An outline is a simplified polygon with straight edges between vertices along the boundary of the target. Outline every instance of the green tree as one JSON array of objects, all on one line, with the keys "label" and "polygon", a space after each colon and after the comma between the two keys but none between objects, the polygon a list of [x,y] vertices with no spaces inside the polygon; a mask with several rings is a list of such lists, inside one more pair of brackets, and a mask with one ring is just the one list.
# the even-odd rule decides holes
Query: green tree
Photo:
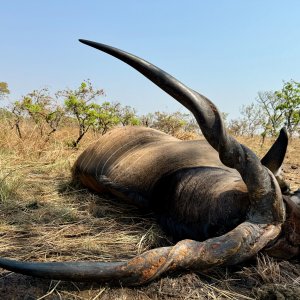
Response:
[{"label": "green tree", "polygon": [[12,124],[12,128],[16,128],[19,137],[22,138],[22,135],[20,125],[21,121],[25,118],[29,118],[35,123],[39,130],[41,137],[46,136],[45,143],[49,140],[51,135],[57,130],[60,123],[64,114],[63,110],[60,106],[56,104],[55,100],[51,97],[47,88],[39,90],[35,90],[29,93],[20,100],[16,101],[12,104],[11,111],[14,117],[14,123]]},{"label": "green tree", "polygon": [[246,135],[247,129],[247,123],[245,119],[244,118],[241,118],[237,119],[231,119],[228,125],[228,129],[231,134],[237,136],[242,136]]},{"label": "green tree", "polygon": [[94,89],[90,81],[91,80],[87,80],[82,82],[78,89],[70,90],[70,89],[58,92],[57,95],[59,97],[63,97],[66,111],[71,117],[75,117],[78,127],[78,135],[77,139],[72,142],[72,147],[77,147],[79,143],[83,137],[88,131],[92,127],[97,125],[98,116],[100,108],[99,104],[92,102],[98,98],[97,97],[105,95],[103,89],[97,90]]},{"label": "green tree", "polygon": [[254,104],[255,103],[252,103],[248,105],[243,105],[240,111],[242,116],[243,116],[242,121],[245,125],[245,134],[250,136],[252,137],[258,132],[261,127],[264,117],[261,110],[259,106]]},{"label": "green tree", "polygon": [[136,110],[133,108],[129,106],[124,106],[126,107],[119,107],[118,113],[120,122],[123,126],[134,125],[140,125],[141,123],[140,119],[137,117]]},{"label": "green tree", "polygon": [[265,91],[263,92],[258,92],[258,95],[256,99],[262,112],[262,117],[261,124],[263,129],[262,136],[264,137],[268,135],[273,136],[277,136],[278,132],[282,127],[284,123],[284,119],[283,112],[277,108],[282,102],[282,99],[276,95],[273,91]]},{"label": "green tree", "polygon": [[285,119],[285,124],[290,135],[291,136],[299,130],[300,118],[300,83],[293,80],[288,81],[290,82],[284,82],[283,87],[280,91],[276,91],[275,94],[280,100],[281,98],[281,102],[276,108],[276,110],[280,111],[283,115]]},{"label": "green tree", "polygon": [[152,127],[156,129],[160,130],[168,134],[174,135],[180,131],[184,131],[185,127],[188,123],[187,118],[187,114],[183,114],[179,112],[170,113],[160,112],[159,111],[154,113],[154,119]]},{"label": "green tree", "polygon": [[39,90],[35,90],[29,93],[25,96],[23,98],[20,103],[20,105],[23,109],[29,116],[34,122],[37,126],[39,128],[40,134],[42,137],[44,134],[45,120],[47,116],[50,111],[50,107],[52,100],[52,99],[47,88],[46,88]]},{"label": "green tree", "polygon": [[110,129],[119,124],[120,124],[120,117],[119,113],[120,109],[120,104],[118,103],[111,103],[106,101],[101,104],[103,105],[99,105],[95,108],[96,112],[96,118],[95,129],[103,135],[104,134]]},{"label": "green tree", "polygon": [[248,105],[243,105],[240,110],[242,117],[235,119],[230,120],[228,127],[229,131],[234,135],[239,136],[249,136],[253,137],[261,128],[263,120],[263,114],[259,106],[253,103],[252,103]]},{"label": "green tree", "polygon": [[50,137],[58,128],[62,119],[64,112],[62,108],[58,105],[56,103],[54,99],[50,94],[48,88],[44,88],[40,90],[35,90],[25,96],[20,103],[21,107],[29,116],[39,128],[40,134],[42,136],[46,135],[46,141],[48,141]]},{"label": "green tree", "polygon": [[0,82],[0,100],[2,99],[9,94],[10,94],[10,90],[8,88],[8,84],[5,82]]},{"label": "green tree", "polygon": [[175,135],[180,132],[186,132],[199,133],[199,127],[197,123],[194,118],[191,114],[179,112],[179,111],[171,113],[161,112],[158,111],[154,113],[149,113],[140,117],[139,122],[142,126],[153,128],[164,132],[168,134]]}]

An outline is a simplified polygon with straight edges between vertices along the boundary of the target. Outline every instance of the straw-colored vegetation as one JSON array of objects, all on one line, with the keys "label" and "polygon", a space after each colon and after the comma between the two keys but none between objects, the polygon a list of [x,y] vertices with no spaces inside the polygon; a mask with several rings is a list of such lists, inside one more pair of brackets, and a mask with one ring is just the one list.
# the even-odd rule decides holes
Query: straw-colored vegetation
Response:
[{"label": "straw-colored vegetation", "polygon": [[[0,256],[25,260],[46,261],[91,260],[106,261],[126,259],[151,248],[171,243],[149,215],[143,215],[136,209],[106,195],[95,195],[76,183],[71,183],[71,167],[76,158],[85,147],[96,139],[95,133],[88,133],[82,141],[79,149],[72,149],[66,145],[76,134],[72,129],[64,128],[55,133],[47,143],[41,138],[37,129],[29,126],[23,130],[26,134],[22,140],[5,124],[0,125]],[[112,287],[104,284],[94,283],[67,283],[59,281],[43,280],[29,277],[1,270],[0,287],[0,299],[257,299],[296,299],[300,293],[300,266],[298,262],[276,261],[262,254],[251,261],[239,266],[228,268],[221,268],[199,273],[183,273],[171,274],[145,286],[137,288]],[[284,171],[293,188],[300,186],[299,178],[300,166],[300,141],[295,139],[290,145]],[[243,139],[242,142],[248,145],[260,155],[266,151],[272,141],[267,141],[262,149],[259,138]]]}]

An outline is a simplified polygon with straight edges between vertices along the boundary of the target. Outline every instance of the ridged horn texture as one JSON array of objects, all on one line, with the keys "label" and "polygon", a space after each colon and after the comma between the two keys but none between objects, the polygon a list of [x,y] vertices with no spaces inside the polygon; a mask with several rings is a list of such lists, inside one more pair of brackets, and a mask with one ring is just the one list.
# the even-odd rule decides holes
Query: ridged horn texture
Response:
[{"label": "ridged horn texture", "polygon": [[137,285],[145,283],[156,278],[163,273],[181,268],[195,270],[207,269],[219,265],[228,265],[235,264],[251,257],[279,235],[285,216],[281,192],[275,179],[269,170],[262,165],[257,157],[251,150],[237,142],[233,137],[229,136],[225,130],[221,116],[214,104],[205,97],[189,88],[162,70],[142,59],[123,51],[106,45],[84,40],[79,41],[107,53],[123,61],[137,70],[178,101],[193,113],[207,141],[218,151],[221,161],[227,166],[238,170],[247,186],[249,192],[250,206],[247,220],[226,234],[200,242],[189,240],[183,240],[170,247],[164,247],[150,250],[125,262],[100,263],[94,262],[39,263],[21,262],[4,259],[0,259],[0,267],[24,274],[53,279],[88,281],[111,281],[129,285]]}]

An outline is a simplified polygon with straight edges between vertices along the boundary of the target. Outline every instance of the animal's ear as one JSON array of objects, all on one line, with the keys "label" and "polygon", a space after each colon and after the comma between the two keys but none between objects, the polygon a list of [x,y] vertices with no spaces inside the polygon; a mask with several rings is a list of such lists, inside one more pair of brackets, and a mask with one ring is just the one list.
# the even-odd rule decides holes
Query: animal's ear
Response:
[{"label": "animal's ear", "polygon": [[280,174],[280,169],[286,153],[288,142],[288,137],[287,132],[285,128],[282,128],[278,137],[272,146],[266,154],[261,160],[261,163],[269,169],[275,176],[283,194],[289,194],[290,190],[290,186],[289,185],[283,178]]},{"label": "animal's ear", "polygon": [[286,152],[288,144],[288,137],[287,132],[285,128],[282,128],[278,137],[272,146],[266,154],[261,160],[261,163],[265,166],[275,175],[279,175],[280,168],[284,159]]}]

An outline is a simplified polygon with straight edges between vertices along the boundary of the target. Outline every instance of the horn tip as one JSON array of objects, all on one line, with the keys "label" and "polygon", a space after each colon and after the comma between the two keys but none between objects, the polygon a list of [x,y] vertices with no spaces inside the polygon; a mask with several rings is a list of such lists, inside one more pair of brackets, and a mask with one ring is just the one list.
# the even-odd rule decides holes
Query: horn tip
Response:
[{"label": "horn tip", "polygon": [[78,41],[85,44],[89,42],[88,40],[83,39],[79,39]]},{"label": "horn tip", "polygon": [[281,128],[283,129],[280,130],[281,133],[287,136],[288,135],[286,127],[285,126]]},{"label": "horn tip", "polygon": [[285,126],[280,130],[279,136],[280,138],[286,141],[287,144],[289,138],[287,130]]},{"label": "horn tip", "polygon": [[103,48],[105,48],[109,47],[103,44],[88,40],[83,39],[79,39],[79,43],[80,42],[91,47],[95,48],[99,50],[102,50],[103,52]]}]

